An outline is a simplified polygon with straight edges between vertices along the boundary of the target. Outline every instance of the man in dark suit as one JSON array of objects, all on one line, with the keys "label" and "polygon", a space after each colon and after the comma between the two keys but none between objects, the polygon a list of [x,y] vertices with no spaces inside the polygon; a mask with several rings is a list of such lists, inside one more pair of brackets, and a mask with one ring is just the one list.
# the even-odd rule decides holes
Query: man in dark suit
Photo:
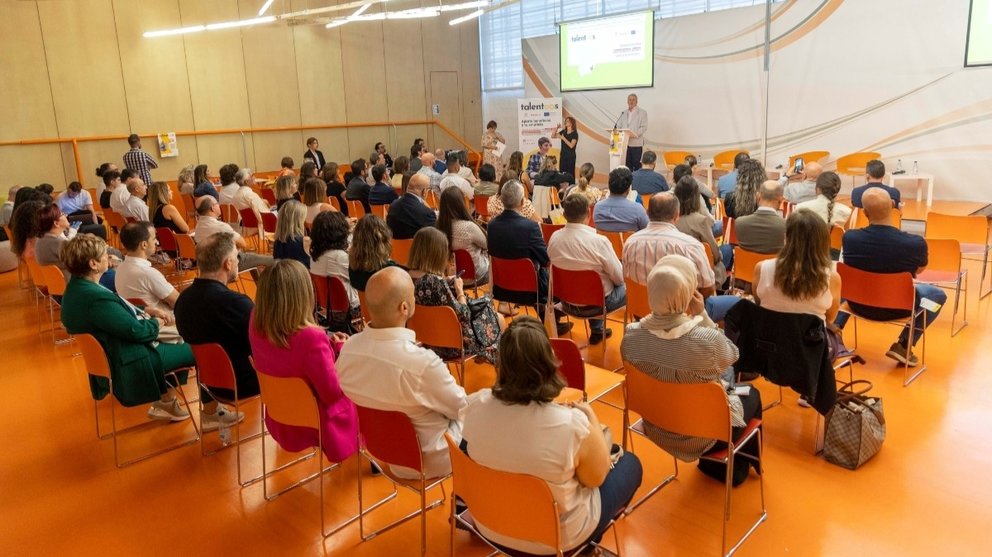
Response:
[{"label": "man in dark suit", "polygon": [[318,150],[319,143],[316,137],[309,137],[307,140],[307,150],[303,156],[304,160],[310,160],[316,165],[318,172],[322,169],[326,162],[326,160],[322,152]]},{"label": "man in dark suit", "polygon": [[885,164],[879,160],[873,160],[866,162],[866,184],[862,186],[854,188],[851,195],[851,202],[854,207],[863,208],[862,198],[865,192],[870,188],[876,187],[885,190],[889,195],[892,201],[893,207],[899,208],[901,204],[901,195],[899,190],[891,186],[885,185],[882,181],[886,173]]},{"label": "man in dark suit", "polygon": [[783,197],[783,186],[777,181],[770,180],[764,182],[758,191],[758,209],[750,215],[738,218],[734,222],[740,247],[749,251],[764,254],[776,254],[784,247],[785,237],[785,220],[778,211]]},{"label": "man in dark suit", "polygon": [[437,216],[434,210],[428,207],[424,199],[424,195],[429,185],[429,180],[425,174],[415,173],[410,179],[406,193],[391,204],[386,219],[394,239],[411,239],[420,228],[435,226]]},{"label": "man in dark suit", "polygon": [[[487,227],[489,253],[493,257],[504,259],[531,259],[538,274],[538,299],[540,303],[536,308],[539,314],[544,311],[543,304],[547,303],[549,278],[548,267],[550,260],[540,227],[537,223],[523,216],[520,212],[524,199],[524,187],[519,181],[512,180],[504,184],[499,197],[504,206],[504,211],[495,217]],[[513,303],[529,305],[534,302],[533,294],[503,289],[493,285],[493,295],[496,299]],[[558,323],[558,334],[565,334],[571,327],[572,323]]]},{"label": "man in dark suit", "polygon": [[372,187],[367,183],[366,179],[368,175],[368,167],[367,162],[363,159],[357,159],[351,163],[352,178],[347,185],[345,194],[346,200],[356,200],[360,201],[366,214],[371,213],[371,209],[369,201],[369,195]]}]

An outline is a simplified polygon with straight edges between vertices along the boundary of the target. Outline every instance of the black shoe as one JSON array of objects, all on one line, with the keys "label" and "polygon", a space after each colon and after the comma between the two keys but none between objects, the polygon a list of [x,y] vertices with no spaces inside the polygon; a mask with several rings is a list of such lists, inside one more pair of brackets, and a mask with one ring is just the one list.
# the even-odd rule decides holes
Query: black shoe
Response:
[{"label": "black shoe", "polygon": [[558,322],[557,325],[557,334],[560,336],[568,333],[572,328],[574,324],[571,322]]},{"label": "black shoe", "polygon": [[607,339],[611,337],[613,333],[612,329],[607,328],[600,332],[594,332],[590,335],[589,340],[589,345],[596,345],[600,343],[605,339]]}]

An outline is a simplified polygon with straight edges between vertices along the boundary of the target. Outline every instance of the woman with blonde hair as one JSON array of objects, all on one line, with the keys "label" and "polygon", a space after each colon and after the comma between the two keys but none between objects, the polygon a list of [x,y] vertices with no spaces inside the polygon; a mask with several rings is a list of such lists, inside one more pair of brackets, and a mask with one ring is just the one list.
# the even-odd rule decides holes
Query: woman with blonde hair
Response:
[{"label": "woman with blonde hair", "polygon": [[[409,272],[414,282],[416,304],[430,306],[448,306],[454,310],[461,324],[465,355],[477,356],[491,363],[495,363],[496,349],[503,323],[500,317],[489,304],[488,311],[480,311],[473,316],[464,292],[463,282],[460,276],[448,276],[451,254],[448,241],[443,232],[433,227],[426,227],[419,230],[414,237],[410,253]],[[431,348],[443,359],[454,359],[461,357],[461,351],[445,348]]]},{"label": "woman with blonde hair", "polygon": [[307,269],[295,260],[279,260],[264,272],[259,279],[254,309],[249,326],[249,339],[257,373],[277,377],[295,377],[304,380],[314,392],[319,408],[320,433],[313,429],[282,424],[266,416],[266,426],[271,435],[284,449],[295,452],[316,446],[322,437],[325,456],[332,462],[341,462],[357,452],[357,413],[353,404],[342,392],[335,367],[335,359],[348,335],[334,333],[329,339],[327,333],[313,322],[314,292]]},{"label": "woman with blonde hair", "polygon": [[590,213],[594,204],[600,200],[602,196],[602,190],[590,184],[596,171],[592,164],[587,162],[581,166],[577,177],[577,181],[576,185],[568,190],[566,197],[572,195],[582,195],[586,197],[589,202]]},{"label": "woman with blonde hair", "polygon": [[309,178],[303,181],[302,190],[302,202],[306,208],[305,224],[308,226],[312,225],[317,215],[322,212],[327,211],[337,211],[332,205],[323,201],[326,199],[326,185],[320,178]]},{"label": "woman with blonde hair", "polygon": [[192,194],[196,184],[195,185],[194,166],[192,165],[188,165],[182,168],[178,176],[177,183],[180,194]]},{"label": "woman with blonde hair", "polygon": [[298,178],[293,174],[287,174],[279,177],[276,181],[275,191],[277,200],[277,211],[281,210],[283,205],[291,199],[299,200],[298,185]]},{"label": "woman with blonde hair", "polygon": [[163,182],[154,182],[149,189],[147,196],[147,203],[152,222],[155,228],[168,228],[175,233],[188,234],[190,229],[184,219],[181,212],[172,204],[173,194],[167,183]]},{"label": "woman with blonde hair", "polygon": [[359,220],[353,232],[351,247],[349,251],[348,270],[349,279],[352,287],[359,291],[364,291],[367,283],[373,274],[387,266],[400,266],[391,259],[391,248],[392,236],[391,231],[384,220],[376,215],[368,214]]},{"label": "woman with blonde hair", "polygon": [[533,185],[525,169],[522,151],[514,151],[509,158],[509,162],[503,174],[502,178],[498,181],[501,185],[511,180],[516,180],[521,182],[525,186],[525,190],[529,196]]},{"label": "woman with blonde hair", "polygon": [[304,222],[306,215],[306,209],[301,202],[290,200],[279,210],[273,248],[273,258],[277,260],[282,259],[293,259],[299,262],[307,268],[310,268],[310,258],[306,251],[304,240],[305,234]]}]

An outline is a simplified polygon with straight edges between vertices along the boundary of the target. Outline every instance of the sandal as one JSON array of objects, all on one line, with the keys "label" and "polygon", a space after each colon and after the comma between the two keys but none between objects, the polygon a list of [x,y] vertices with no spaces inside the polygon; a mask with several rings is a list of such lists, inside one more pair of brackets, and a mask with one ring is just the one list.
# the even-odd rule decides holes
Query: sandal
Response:
[{"label": "sandal", "polygon": [[513,317],[519,314],[518,310],[512,307],[509,303],[505,302],[499,302],[497,308],[497,312],[505,316],[509,317]]}]

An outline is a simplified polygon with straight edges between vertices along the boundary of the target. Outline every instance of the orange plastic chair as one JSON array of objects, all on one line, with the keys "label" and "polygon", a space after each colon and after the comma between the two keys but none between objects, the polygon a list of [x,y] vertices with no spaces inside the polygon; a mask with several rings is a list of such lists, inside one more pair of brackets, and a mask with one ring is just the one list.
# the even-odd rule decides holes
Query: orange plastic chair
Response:
[{"label": "orange plastic chair", "polygon": [[239,213],[243,236],[257,237],[260,232],[260,225],[258,217],[252,208],[246,208],[239,211]]},{"label": "orange plastic chair", "polygon": [[803,158],[804,165],[813,162],[818,162],[828,157],[830,153],[829,151],[809,151],[790,156],[786,169],[789,171],[795,167],[795,162],[797,158]]},{"label": "orange plastic chair", "polygon": [[[587,544],[566,552],[561,546],[559,509],[546,481],[531,475],[496,470],[477,463],[461,450],[447,432],[445,436],[451,458],[453,486],[452,496],[460,499],[470,508],[458,515],[455,504],[451,504],[451,555],[456,555],[455,542],[456,523],[463,525],[493,548],[499,553],[522,556],[527,554],[509,549],[487,539],[477,527],[477,522],[504,536],[537,543],[554,548],[557,556],[576,555],[592,544]],[[615,542],[618,553],[620,546],[614,518],[609,525],[613,528]]]},{"label": "orange plastic chair", "polygon": [[62,344],[71,341],[71,337],[60,340],[56,340],[56,322],[54,316],[55,306],[61,307],[60,299],[64,296],[67,284],[65,277],[61,269],[54,265],[45,265],[40,267],[44,283],[47,289],[49,305],[50,329],[52,336],[53,344]]},{"label": "orange plastic chair", "polygon": [[610,242],[617,257],[622,259],[623,247],[625,240],[625,236],[633,232],[626,233],[622,232],[609,232],[597,229],[597,233],[607,238]]},{"label": "orange plastic chair", "polygon": [[[760,448],[762,444],[761,419],[752,418],[744,431],[735,439],[732,432],[730,404],[723,386],[717,382],[697,383],[669,383],[651,377],[626,360],[625,363],[628,397],[628,415],[625,420],[631,432],[646,437],[644,422],[673,433],[722,441],[727,444],[727,448],[703,454],[700,458],[724,463],[727,470],[721,555],[733,555],[767,517],[763,485],[764,474],[759,475],[761,502],[761,515],[727,553],[727,524],[730,518],[733,464],[735,458],[744,457],[754,461],[762,468]],[[627,509],[628,515],[658,491],[678,478],[678,460],[674,458],[675,471]],[[759,454],[750,455],[742,451],[743,446],[756,435]],[[629,412],[637,413],[642,417],[634,423],[630,423]]]},{"label": "orange plastic chair", "polygon": [[457,315],[451,307],[445,306],[429,306],[417,304],[413,315],[407,323],[407,328],[414,331],[417,340],[428,347],[447,348],[459,351],[461,355],[457,358],[444,360],[447,365],[456,364],[459,383],[464,385],[465,362],[467,358],[464,352],[464,346],[461,325]]},{"label": "orange plastic chair", "polygon": [[[262,435],[262,451],[263,473],[261,480],[264,498],[269,501],[314,479],[319,480],[319,490],[321,533],[323,537],[327,538],[357,520],[359,515],[352,517],[335,527],[330,531],[326,531],[324,495],[324,473],[339,467],[341,463],[335,463],[324,469],[323,437],[320,433],[319,407],[313,391],[306,381],[297,377],[277,377],[266,374],[255,365],[252,358],[252,364],[256,369],[259,382],[261,399],[265,410],[259,415],[264,432],[264,420],[266,415],[275,421],[286,425],[316,429],[318,433],[318,446],[305,455],[268,472],[265,444],[266,435]],[[313,456],[315,452],[318,457],[318,470],[310,475],[269,496],[267,479],[276,472],[284,470]]]},{"label": "orange plastic chair", "polygon": [[733,161],[737,154],[742,152],[749,155],[748,151],[741,149],[735,149],[721,152],[714,155],[713,160],[713,166],[723,170],[734,170]]},{"label": "orange plastic chair", "polygon": [[723,243],[728,243],[735,246],[739,245],[735,223],[735,219],[731,217],[725,217],[724,226]]},{"label": "orange plastic chair", "polygon": [[711,269],[715,267],[715,263],[714,256],[712,248],[709,243],[704,241],[705,242],[701,242],[703,246],[705,253]]},{"label": "orange plastic chair", "polygon": [[546,246],[550,241],[551,236],[557,231],[564,228],[565,224],[551,224],[542,222],[540,225],[542,236]]},{"label": "orange plastic chair", "polygon": [[980,299],[984,299],[992,290],[992,279],[988,289],[982,290],[985,280],[987,273],[989,261],[989,254],[992,247],[989,243],[989,220],[984,216],[979,215],[965,216],[957,216],[931,212],[927,216],[925,238],[930,239],[957,239],[960,243],[961,253],[963,258],[982,262],[982,271],[979,285],[980,291]]},{"label": "orange plastic chair", "polygon": [[362,218],[366,213],[364,206],[360,200],[346,200],[348,205],[349,217],[352,217],[358,219]]},{"label": "orange plastic chair", "polygon": [[691,155],[692,153],[685,151],[666,151],[663,155],[665,164],[670,168],[678,165],[684,163],[686,157]]},{"label": "orange plastic chair", "polygon": [[865,176],[867,163],[872,160],[881,158],[881,154],[876,152],[855,152],[839,157],[836,162],[837,173],[854,176]]},{"label": "orange plastic chair", "polygon": [[224,223],[225,222],[232,225],[237,225],[239,221],[239,213],[233,204],[225,203],[219,204],[221,211],[221,217]]},{"label": "orange plastic chair", "polygon": [[365,324],[367,325],[371,322],[371,318],[368,310],[368,306],[365,293],[364,291],[359,290],[358,293],[362,318]]},{"label": "orange plastic chair", "polygon": [[38,327],[39,336],[43,331],[41,327],[42,321],[41,316],[40,301],[48,298],[49,294],[45,281],[45,277],[40,265],[38,264],[36,259],[32,257],[25,257],[24,262],[28,270],[28,275],[33,286],[34,290],[36,306],[36,316],[38,323]]},{"label": "orange plastic chair", "polygon": [[[187,222],[192,222],[196,217],[195,201],[192,194],[181,194],[179,198],[182,202],[183,207],[186,217]],[[272,205],[275,204],[273,193],[273,200]]]},{"label": "orange plastic chair", "polygon": [[428,207],[434,210],[438,210],[439,203],[437,194],[433,188],[428,188],[425,193],[424,199]]},{"label": "orange plastic chair", "polygon": [[[490,256],[490,271],[493,289],[499,288],[516,292],[531,293],[535,296],[535,308],[540,307],[538,279],[537,272],[533,261],[527,258],[513,259],[506,259]],[[494,299],[505,302],[496,297],[494,291]]]},{"label": "orange plastic chair", "polygon": [[383,204],[374,204],[376,205],[371,205],[372,213],[373,214],[381,218],[385,219],[387,214],[389,205]]},{"label": "orange plastic chair", "polygon": [[261,188],[260,195],[265,202],[271,207],[277,205],[277,201],[274,190],[270,188]]},{"label": "orange plastic chair", "polygon": [[108,238],[112,246],[120,248],[119,234],[125,225],[126,221],[123,216],[112,209],[108,208],[104,210],[104,218],[108,227],[110,227]]},{"label": "orange plastic chair", "polygon": [[413,240],[411,239],[396,239],[394,238],[391,243],[392,247],[392,260],[404,266],[408,265],[409,258]]},{"label": "orange plastic chair", "polygon": [[[310,276],[314,289],[317,306],[315,310],[315,315],[322,307],[326,312],[326,316],[329,320],[333,314],[346,314],[350,320],[351,306],[346,287],[340,278],[333,276],[320,276],[311,272]],[[352,321],[352,326],[357,325],[359,319]]]},{"label": "orange plastic chair", "polygon": [[624,277],[627,301],[625,309],[625,323],[631,323],[633,320],[645,317],[651,313],[646,286],[634,281],[628,277]]},{"label": "orange plastic chair", "polygon": [[[567,388],[581,392],[581,401],[594,402],[599,401],[623,412],[624,406],[618,406],[602,399],[608,393],[624,385],[625,378],[622,374],[589,364],[583,360],[579,347],[573,340],[565,338],[550,338],[550,342],[556,357],[560,363],[558,371],[565,378]],[[556,401],[561,402],[569,400],[568,391],[563,392]]]},{"label": "orange plastic chair", "polygon": [[[846,303],[841,307],[855,318],[854,323],[855,340],[852,352],[857,350],[858,342],[858,318],[871,319],[857,314],[850,306],[850,302],[873,307],[907,311],[910,315],[906,317],[882,322],[910,327],[906,343],[911,345],[915,332],[915,317],[926,310],[922,308],[915,310],[915,291],[912,274],[908,273],[874,273],[857,269],[842,263],[837,263],[837,271],[842,281],[841,294]],[[919,370],[909,377],[909,366],[904,366],[904,378],[903,385],[907,386],[926,370],[925,356],[926,352],[926,327],[921,332],[923,344]],[[911,346],[907,346],[907,353],[911,353]]]},{"label": "orange plastic chair", "polygon": [[[116,407],[119,402],[114,394],[112,374],[107,356],[103,348],[92,334],[81,333],[74,336],[83,358],[85,370],[89,375],[105,379],[108,383],[111,411],[111,433],[101,434],[98,408],[96,399],[94,399],[94,413],[97,437],[101,440],[109,438],[113,439],[115,465],[120,468],[196,443],[200,437],[198,428],[190,412],[190,419],[196,434],[194,438],[169,446],[151,452],[124,462],[120,461],[118,442],[118,436],[126,432],[147,427],[148,423],[144,422],[121,429],[117,429]],[[170,387],[177,393],[188,411],[190,411],[190,405],[182,389],[171,385],[180,383],[176,375],[179,370],[166,371],[166,375],[172,375],[175,382],[170,381]]]},{"label": "orange plastic chair", "polygon": [[[359,455],[370,463],[375,462],[382,471],[382,475],[393,483],[393,493],[365,510],[363,495],[363,483],[361,479],[361,465],[358,466],[359,508],[360,535],[363,541],[367,541],[418,516],[421,520],[421,555],[426,555],[426,512],[444,503],[446,496],[443,483],[450,475],[433,478],[426,477],[420,442],[410,418],[403,412],[374,409],[356,405],[359,419]],[[366,535],[364,527],[364,516],[395,497],[397,485],[406,488],[420,495],[420,505],[417,510],[385,526]],[[420,477],[416,480],[399,479],[392,466],[397,466],[416,471]],[[428,504],[426,498],[427,492],[436,487],[441,487],[442,497]]]},{"label": "orange plastic chair", "polygon": [[332,206],[336,211],[341,212],[341,205],[337,197],[331,196],[326,196],[326,202]]},{"label": "orange plastic chair", "polygon": [[[590,270],[567,270],[551,265],[550,297],[562,301],[562,312],[570,319],[574,317],[583,320],[587,336],[591,335],[587,321],[592,318],[599,318],[605,321],[607,317],[604,288],[598,272]],[[569,306],[579,306],[585,308],[600,308],[603,313],[590,316],[577,313]],[[605,354],[606,341],[602,344]]]},{"label": "orange plastic chair", "polygon": [[[221,345],[216,343],[205,344],[190,344],[197,366],[197,381],[201,392],[206,391],[217,401],[233,405],[236,413],[240,412],[241,402],[251,400],[260,399],[259,394],[243,399],[239,396],[235,371],[228,355]],[[260,437],[262,433],[258,433],[242,439],[240,429],[240,420],[234,426],[235,433],[233,445],[223,446],[219,449],[207,451],[204,444],[204,434],[200,437],[201,456],[210,456],[222,450],[233,446],[236,451],[236,457],[239,486],[245,487],[262,479],[262,474],[247,480],[243,479],[241,460],[241,444],[245,441]],[[219,388],[234,392],[233,398],[222,397],[216,392]]]},{"label": "orange plastic chair", "polygon": [[733,270],[731,274],[732,279],[731,285],[735,279],[752,284],[752,290],[756,285],[753,284],[754,280],[754,270],[756,265],[761,262],[766,260],[775,258],[778,254],[761,254],[749,251],[735,245],[734,250],[734,261]]},{"label": "orange plastic chair", "polygon": [[830,232],[830,245],[832,250],[840,251],[842,248],[843,234],[844,236],[845,231],[843,227],[836,225],[832,225]]},{"label": "orange plastic chair", "polygon": [[488,222],[491,218],[488,208],[488,201],[490,196],[477,195],[473,197],[475,212],[478,218],[484,222]]},{"label": "orange plastic chair", "polygon": [[180,258],[192,262],[196,262],[196,246],[192,237],[188,234],[174,234],[177,250]]},{"label": "orange plastic chair", "polygon": [[962,325],[955,329],[955,325],[962,292],[962,280],[964,284],[964,292],[967,293],[967,269],[962,269],[962,259],[960,243],[953,239],[926,239],[928,250],[928,263],[926,269],[916,275],[915,283],[929,284],[943,288],[953,288],[955,292],[954,311],[952,315],[951,332],[952,337],[968,325],[967,316],[967,295],[964,296],[964,311]]},{"label": "orange plastic chair", "polygon": [[464,285],[472,288],[476,297],[479,297],[479,287],[487,281],[481,279],[487,277],[478,277],[474,262],[469,252],[463,249],[453,250],[453,255],[456,273],[461,273]]}]

